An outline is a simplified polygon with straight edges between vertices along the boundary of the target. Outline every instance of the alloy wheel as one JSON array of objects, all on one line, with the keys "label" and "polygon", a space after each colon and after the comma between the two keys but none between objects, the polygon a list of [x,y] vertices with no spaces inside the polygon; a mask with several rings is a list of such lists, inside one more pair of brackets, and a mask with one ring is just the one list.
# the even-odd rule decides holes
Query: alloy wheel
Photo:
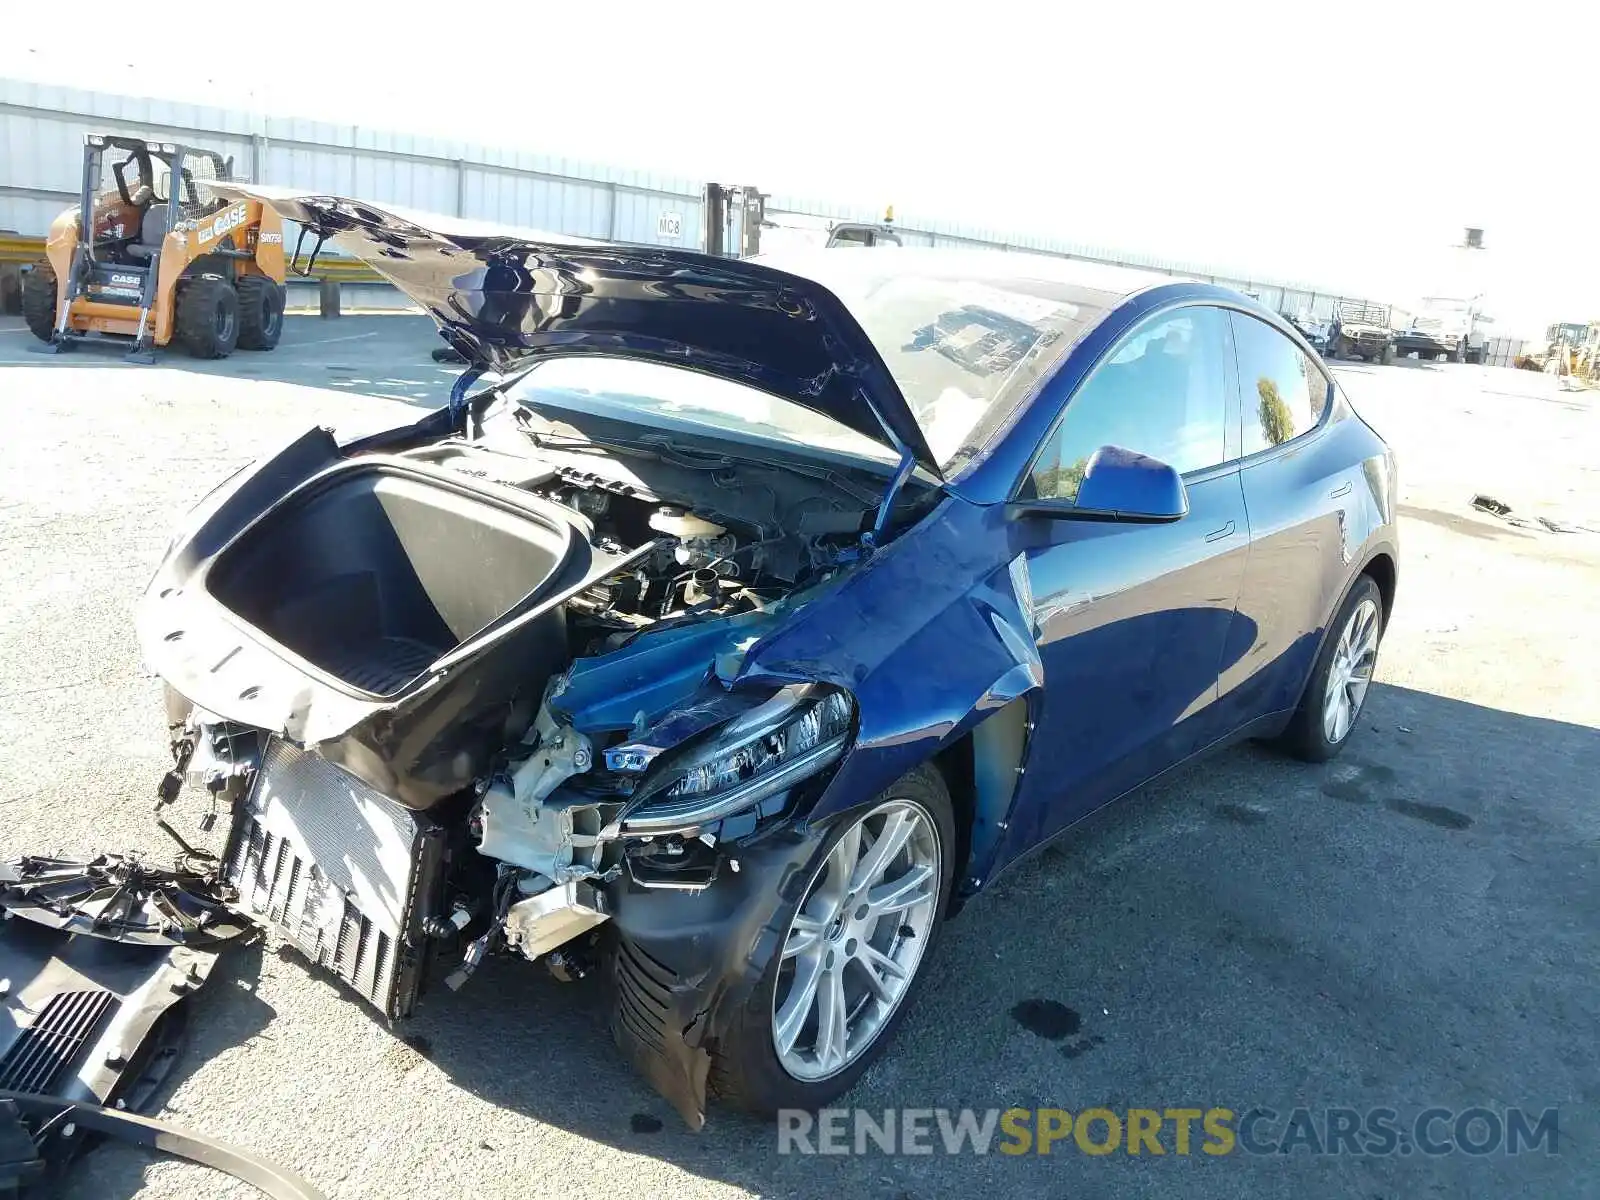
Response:
[{"label": "alloy wheel", "polygon": [[908,991],[934,927],[942,877],[941,845],[934,819],[923,807],[906,800],[889,800],[858,820],[840,837],[813,878],[786,934],[773,1001],[772,1034],[779,1061],[790,1076],[810,1083],[829,1078],[856,1062],[889,1023]]},{"label": "alloy wheel", "polygon": [[1359,713],[1371,682],[1379,640],[1379,616],[1377,603],[1369,597],[1356,606],[1342,630],[1328,673],[1323,715],[1323,730],[1329,743],[1338,744],[1348,735]]}]

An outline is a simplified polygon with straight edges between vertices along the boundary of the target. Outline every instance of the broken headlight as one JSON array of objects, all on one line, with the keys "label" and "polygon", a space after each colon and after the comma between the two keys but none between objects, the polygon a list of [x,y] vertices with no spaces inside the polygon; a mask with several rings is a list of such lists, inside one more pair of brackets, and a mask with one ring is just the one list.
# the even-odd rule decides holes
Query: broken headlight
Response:
[{"label": "broken headlight", "polygon": [[643,783],[621,825],[629,832],[653,832],[704,824],[746,809],[833,764],[841,757],[851,735],[855,707],[847,693],[817,685],[791,685],[728,722],[710,738],[660,762]]}]

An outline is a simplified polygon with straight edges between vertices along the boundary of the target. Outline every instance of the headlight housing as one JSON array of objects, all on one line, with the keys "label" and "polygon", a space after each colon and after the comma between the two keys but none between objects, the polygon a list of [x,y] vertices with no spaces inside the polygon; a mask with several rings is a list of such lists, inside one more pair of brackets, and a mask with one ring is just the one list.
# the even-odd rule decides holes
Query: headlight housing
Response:
[{"label": "headlight housing", "polygon": [[632,833],[663,832],[705,824],[749,808],[776,793],[789,788],[838,761],[848,745],[855,722],[855,704],[846,692],[816,684],[790,685],[736,717],[705,740],[658,762],[641,784],[621,821],[622,830]]}]

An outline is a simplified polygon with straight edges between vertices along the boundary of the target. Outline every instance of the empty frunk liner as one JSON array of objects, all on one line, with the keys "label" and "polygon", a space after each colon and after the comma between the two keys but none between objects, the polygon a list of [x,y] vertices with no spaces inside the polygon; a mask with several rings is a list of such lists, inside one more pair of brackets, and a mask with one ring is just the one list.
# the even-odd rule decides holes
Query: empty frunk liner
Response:
[{"label": "empty frunk liner", "polygon": [[213,598],[269,640],[348,687],[382,698],[400,694],[439,659],[534,605],[572,557],[579,534],[557,509],[536,497],[474,487],[468,482],[406,463],[367,461],[329,471],[289,496],[220,553],[207,572],[206,587]]}]

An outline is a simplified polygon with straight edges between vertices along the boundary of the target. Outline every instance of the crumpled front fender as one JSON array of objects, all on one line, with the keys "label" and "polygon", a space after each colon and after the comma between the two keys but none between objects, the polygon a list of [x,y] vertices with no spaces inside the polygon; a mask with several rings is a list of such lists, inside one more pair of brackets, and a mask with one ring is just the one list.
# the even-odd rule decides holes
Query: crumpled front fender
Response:
[{"label": "crumpled front fender", "polygon": [[851,691],[859,709],[859,730],[853,746],[809,816],[819,820],[870,800],[903,775],[953,744],[994,712],[1043,688],[1044,676],[1036,638],[1034,606],[1021,528],[1005,516],[1002,506],[977,506],[952,497],[930,518],[879,552],[842,586],[806,607],[749,652],[741,679],[820,680]]}]

